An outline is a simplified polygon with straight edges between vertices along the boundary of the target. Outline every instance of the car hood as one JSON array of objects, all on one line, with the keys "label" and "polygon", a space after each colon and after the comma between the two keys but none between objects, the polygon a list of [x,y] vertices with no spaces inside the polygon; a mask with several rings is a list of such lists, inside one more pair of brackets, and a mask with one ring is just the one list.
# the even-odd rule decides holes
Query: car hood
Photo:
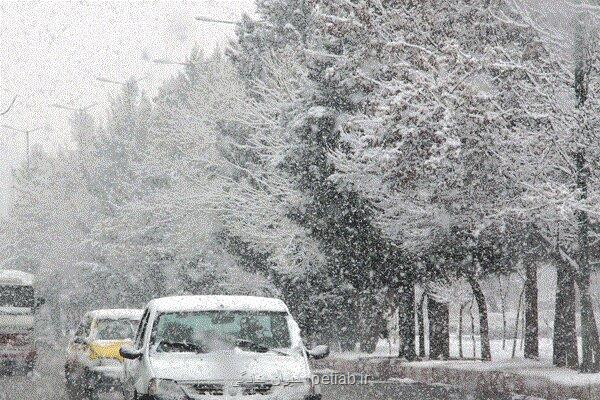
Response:
[{"label": "car hood", "polygon": [[91,352],[94,357],[104,359],[114,359],[123,362],[123,359],[119,352],[120,348],[123,346],[131,345],[132,341],[128,339],[121,340],[96,340],[92,342],[89,346]]},{"label": "car hood", "polygon": [[149,357],[151,370],[154,377],[161,379],[170,379],[182,382],[213,381],[230,381],[241,382],[264,381],[303,381],[310,377],[310,370],[304,357],[296,353],[287,356],[274,353],[259,353],[233,349],[235,350],[219,351],[203,354],[179,353],[154,353]]}]

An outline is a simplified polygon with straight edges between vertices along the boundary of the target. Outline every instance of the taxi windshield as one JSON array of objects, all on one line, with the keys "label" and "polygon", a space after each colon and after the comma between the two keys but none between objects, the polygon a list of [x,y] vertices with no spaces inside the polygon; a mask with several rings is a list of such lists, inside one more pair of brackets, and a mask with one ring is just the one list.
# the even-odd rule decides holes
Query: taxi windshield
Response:
[{"label": "taxi windshield", "polygon": [[138,325],[138,321],[127,319],[102,319],[97,321],[97,330],[96,339],[101,340],[115,340],[132,339],[134,336]]}]

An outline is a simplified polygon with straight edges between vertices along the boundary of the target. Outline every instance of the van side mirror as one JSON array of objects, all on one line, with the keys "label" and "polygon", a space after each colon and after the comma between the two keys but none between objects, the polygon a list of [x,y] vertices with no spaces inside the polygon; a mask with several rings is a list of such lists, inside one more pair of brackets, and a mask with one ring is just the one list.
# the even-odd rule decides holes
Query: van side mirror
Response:
[{"label": "van side mirror", "polygon": [[34,303],[34,307],[33,307],[36,312],[40,307],[46,303],[46,302],[45,298],[41,297],[39,297],[35,299]]},{"label": "van side mirror", "polygon": [[329,346],[325,345],[318,345],[312,349],[308,350],[307,351],[309,358],[317,360],[322,359],[326,357],[330,354],[330,350]]},{"label": "van side mirror", "polygon": [[124,346],[120,348],[119,353],[120,354],[122,358],[132,360],[141,358],[143,354],[141,350],[137,350],[132,348]]}]

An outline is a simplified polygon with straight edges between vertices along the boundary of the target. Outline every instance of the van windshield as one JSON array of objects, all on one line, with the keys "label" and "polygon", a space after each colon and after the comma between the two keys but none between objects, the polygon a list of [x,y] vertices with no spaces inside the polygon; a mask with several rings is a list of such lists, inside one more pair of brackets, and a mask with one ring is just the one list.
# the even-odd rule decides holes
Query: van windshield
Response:
[{"label": "van windshield", "polygon": [[34,291],[33,287],[29,286],[3,285],[0,285],[0,307],[9,307],[32,308],[34,305]]},{"label": "van windshield", "polygon": [[283,312],[222,311],[202,311],[198,312],[185,312],[163,313],[158,316],[154,324],[151,339],[151,346],[155,347],[157,351],[187,351],[208,352],[230,346],[239,346],[243,344],[245,348],[254,350],[278,348],[282,349],[291,347],[291,342],[287,319],[287,313]]}]

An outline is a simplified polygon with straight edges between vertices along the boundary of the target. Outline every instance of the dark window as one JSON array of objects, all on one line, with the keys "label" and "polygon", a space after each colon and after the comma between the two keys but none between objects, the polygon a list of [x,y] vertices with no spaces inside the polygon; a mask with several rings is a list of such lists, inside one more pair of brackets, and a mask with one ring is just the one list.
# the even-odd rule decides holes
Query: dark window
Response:
[{"label": "dark window", "polygon": [[10,286],[0,286],[0,307],[25,307],[29,308],[34,307],[35,302],[34,299],[34,289],[30,286]]}]

